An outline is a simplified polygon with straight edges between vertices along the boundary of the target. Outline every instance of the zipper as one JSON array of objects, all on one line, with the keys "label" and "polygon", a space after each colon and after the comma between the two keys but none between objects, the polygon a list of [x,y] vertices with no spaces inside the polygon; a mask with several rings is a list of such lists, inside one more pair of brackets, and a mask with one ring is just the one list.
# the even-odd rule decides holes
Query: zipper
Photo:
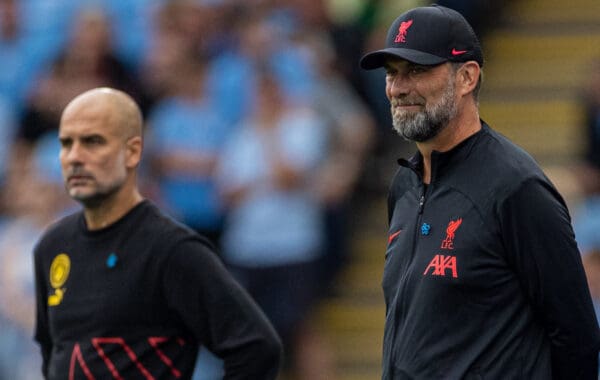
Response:
[{"label": "zipper", "polygon": [[395,374],[395,369],[394,365],[396,358],[396,352],[394,348],[397,342],[397,333],[399,324],[397,311],[402,305],[401,299],[402,301],[401,293],[406,289],[404,283],[411,270],[414,263],[414,258],[418,250],[418,246],[420,241],[421,229],[423,218],[424,206],[426,199],[426,194],[431,191],[431,187],[435,173],[435,167],[432,162],[432,171],[431,180],[428,185],[424,185],[422,175],[412,166],[408,166],[417,176],[421,182],[421,193],[418,202],[418,206],[416,218],[416,226],[413,238],[412,250],[411,254],[412,256],[409,265],[401,276],[396,294],[395,303],[395,308],[393,318],[393,329],[389,350],[392,350],[388,354],[390,362],[387,368],[389,376],[393,379]]},{"label": "zipper", "polygon": [[395,297],[395,308],[392,319],[393,329],[390,338],[389,347],[386,348],[390,351],[386,353],[388,358],[389,362],[384,370],[384,376],[386,371],[389,378],[393,379],[395,375],[394,363],[396,359],[396,353],[394,349],[396,344],[398,327],[399,323],[397,310],[402,306],[402,301],[401,293],[406,289],[403,285],[409,273],[413,263],[414,257],[418,249],[419,239],[424,208],[426,197],[426,193],[429,189],[430,185],[426,186],[422,181],[422,175],[411,165],[405,165],[415,173],[421,182],[421,193],[418,202],[418,207],[416,217],[416,222],[412,245],[411,259],[408,265],[409,267],[402,273],[398,282],[398,286]]},{"label": "zipper", "polygon": [[[415,231],[413,237],[412,249],[411,256],[412,256],[407,268],[401,275],[399,282],[399,284],[404,284],[405,281],[410,272],[419,244],[423,210],[424,210],[425,196],[429,187],[422,184],[421,193],[420,198],[419,196],[418,211],[416,218]],[[394,312],[393,324],[394,328],[391,338],[391,345],[390,350],[394,349],[396,342],[396,336],[398,328],[398,313]],[[402,304],[401,290],[405,290],[405,286],[401,286],[399,285],[396,293],[395,302],[396,311]],[[390,360],[390,365],[389,369],[392,380],[394,376],[394,368],[393,364],[395,361],[395,351],[389,352]]]}]

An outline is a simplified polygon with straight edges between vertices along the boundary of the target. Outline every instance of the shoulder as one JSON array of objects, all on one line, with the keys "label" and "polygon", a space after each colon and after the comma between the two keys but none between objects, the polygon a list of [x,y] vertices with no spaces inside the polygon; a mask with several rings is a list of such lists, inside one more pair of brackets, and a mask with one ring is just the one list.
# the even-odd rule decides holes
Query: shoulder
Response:
[{"label": "shoulder", "polygon": [[502,134],[488,127],[484,131],[478,149],[480,154],[487,154],[491,160],[490,163],[494,163],[501,164],[509,170],[516,170],[521,173],[536,172],[540,171],[539,165],[529,153]]},{"label": "shoulder", "polygon": [[484,214],[496,209],[499,205],[526,189],[530,190],[546,191],[550,190],[556,197],[556,190],[539,165],[532,156],[523,149],[498,132],[493,130],[484,123],[482,130],[461,146],[446,164],[441,175],[440,184],[457,192],[467,199]]},{"label": "shoulder", "polygon": [[146,200],[140,205],[136,216],[132,222],[140,227],[140,234],[150,238],[157,237],[161,237],[161,239],[166,236],[172,238],[183,237],[193,233],[193,231],[183,224],[180,223],[164,212],[155,204],[151,200]]},{"label": "shoulder", "polygon": [[[510,194],[524,183],[535,181],[550,183],[538,163],[530,154],[501,134],[487,127],[483,132],[479,140],[470,153],[466,163],[465,173],[479,181],[485,178],[485,187],[488,191],[492,189],[498,192]],[[472,186],[476,189],[482,186]]]},{"label": "shoulder", "polygon": [[203,250],[215,250],[211,242],[207,239],[187,226],[179,222],[159,209],[155,204],[150,201],[145,201],[140,210],[139,220],[142,220],[139,236],[140,236],[153,244],[163,252],[171,253],[177,250],[178,247],[191,244],[199,247]]},{"label": "shoulder", "polygon": [[58,242],[69,240],[73,236],[79,234],[81,231],[81,223],[83,216],[82,212],[80,211],[68,215],[49,225],[38,241],[36,247],[43,247]]}]

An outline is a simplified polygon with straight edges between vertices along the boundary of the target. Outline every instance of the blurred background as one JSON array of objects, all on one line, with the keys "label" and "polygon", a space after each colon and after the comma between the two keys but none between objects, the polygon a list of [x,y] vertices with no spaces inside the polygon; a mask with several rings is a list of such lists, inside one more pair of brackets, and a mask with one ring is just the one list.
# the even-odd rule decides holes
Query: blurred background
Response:
[{"label": "blurred background", "polygon": [[[392,132],[382,70],[361,73],[357,62],[364,52],[382,47],[390,22],[404,10],[431,2],[403,0],[0,0],[0,380],[40,379],[40,356],[33,341],[34,299],[31,249],[50,222],[78,208],[64,194],[58,161],[57,129],[62,108],[76,95],[93,87],[108,86],[126,91],[140,103],[146,120],[146,144],[140,179],[142,192],[175,218],[213,239],[225,263],[263,307],[283,336],[288,354],[282,379],[379,379],[384,307],[380,285],[387,232],[385,195],[399,157],[410,155],[415,149]],[[600,4],[597,0],[450,0],[437,2],[460,11],[471,23],[481,38],[485,58],[483,86],[480,101],[482,119],[533,154],[566,199],[571,210],[594,301],[600,306]],[[194,380],[220,379],[219,361],[203,350]]]}]

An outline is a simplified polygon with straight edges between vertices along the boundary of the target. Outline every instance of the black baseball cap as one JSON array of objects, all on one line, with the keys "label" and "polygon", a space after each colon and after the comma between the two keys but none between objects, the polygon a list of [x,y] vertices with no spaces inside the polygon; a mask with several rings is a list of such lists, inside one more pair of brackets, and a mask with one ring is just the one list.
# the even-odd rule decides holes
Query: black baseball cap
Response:
[{"label": "black baseball cap", "polygon": [[479,41],[473,29],[462,15],[454,10],[434,4],[434,5],[415,8],[400,15],[392,24],[387,34],[385,48],[364,55],[360,61],[361,68],[369,70],[378,68],[383,66],[386,59],[391,56],[400,58],[414,63],[426,65],[434,65],[449,61],[455,62],[476,61],[483,67],[483,55]]}]

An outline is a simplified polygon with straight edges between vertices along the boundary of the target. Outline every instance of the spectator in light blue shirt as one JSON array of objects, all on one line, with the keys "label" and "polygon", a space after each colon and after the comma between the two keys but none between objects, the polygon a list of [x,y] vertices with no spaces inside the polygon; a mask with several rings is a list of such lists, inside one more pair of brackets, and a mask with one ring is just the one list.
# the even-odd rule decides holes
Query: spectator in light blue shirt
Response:
[{"label": "spectator in light blue shirt", "polygon": [[196,52],[175,49],[169,52],[172,73],[167,80],[166,86],[168,95],[154,106],[148,120],[148,140],[146,158],[149,165],[150,175],[156,182],[158,192],[155,199],[163,204],[175,218],[208,237],[218,246],[224,215],[214,179],[214,170],[222,149],[231,131],[231,126],[223,121],[219,114],[215,112],[210,99],[205,93],[204,70],[204,57]]},{"label": "spectator in light blue shirt", "polygon": [[295,355],[302,346],[301,339],[305,334],[301,332],[311,308],[319,297],[319,259],[323,253],[324,231],[321,206],[313,189],[317,167],[325,156],[327,131],[323,120],[311,110],[288,101],[274,76],[266,69],[258,74],[255,113],[243,120],[223,153],[219,169],[219,182],[228,206],[228,216],[222,240],[223,258],[233,272],[263,309],[280,335],[289,353],[287,364],[293,368]]}]

